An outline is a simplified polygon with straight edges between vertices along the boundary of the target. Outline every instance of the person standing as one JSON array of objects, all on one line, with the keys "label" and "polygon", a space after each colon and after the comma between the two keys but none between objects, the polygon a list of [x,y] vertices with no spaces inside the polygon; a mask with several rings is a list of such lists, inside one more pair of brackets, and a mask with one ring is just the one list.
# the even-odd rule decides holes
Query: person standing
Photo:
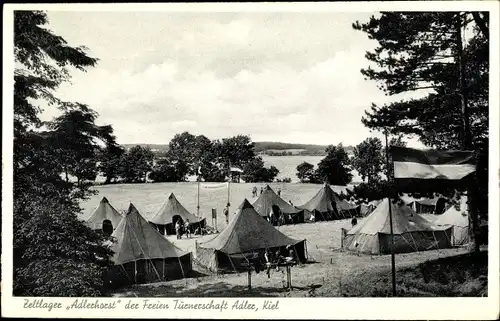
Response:
[{"label": "person standing", "polygon": [[355,227],[353,226],[357,225],[357,218],[354,216],[353,215],[351,222],[352,227]]},{"label": "person standing", "polygon": [[266,269],[266,273],[268,277],[269,279],[270,277],[270,271],[272,267],[272,263],[273,261],[271,257],[271,254],[269,248],[266,248],[265,250],[265,254],[264,254]]},{"label": "person standing", "polygon": [[223,212],[224,216],[225,214],[226,224],[230,223],[229,222],[229,202],[224,209]]},{"label": "person standing", "polygon": [[278,189],[277,192],[278,196],[281,196],[281,189]]},{"label": "person standing", "polygon": [[184,225],[185,229],[186,237],[191,238],[190,223],[188,218],[185,223],[185,227]]},{"label": "person standing", "polygon": [[264,189],[262,188],[264,187],[261,187],[260,192],[260,194],[263,194]]},{"label": "person standing", "polygon": [[175,224],[175,228],[177,239],[181,239],[181,225],[179,220],[177,220]]}]

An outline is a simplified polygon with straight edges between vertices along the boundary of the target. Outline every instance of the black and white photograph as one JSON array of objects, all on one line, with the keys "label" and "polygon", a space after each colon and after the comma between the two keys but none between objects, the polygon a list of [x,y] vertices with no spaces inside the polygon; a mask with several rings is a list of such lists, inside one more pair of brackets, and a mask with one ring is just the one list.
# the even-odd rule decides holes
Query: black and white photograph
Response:
[{"label": "black and white photograph", "polygon": [[[498,224],[498,130],[498,3],[449,1],[450,9],[442,4],[435,10],[425,2],[391,7],[386,3],[338,3],[327,10],[303,3],[199,4],[125,5],[12,5],[4,10],[4,71],[2,215],[2,315],[74,315],[94,317],[155,315],[215,318],[235,317],[256,318],[338,318],[328,301],[308,307],[311,298],[349,299],[352,314],[364,313],[360,298],[477,298],[478,315],[457,315],[465,306],[440,311],[441,318],[496,319],[499,307]],[[6,297],[19,303],[9,305]]]}]

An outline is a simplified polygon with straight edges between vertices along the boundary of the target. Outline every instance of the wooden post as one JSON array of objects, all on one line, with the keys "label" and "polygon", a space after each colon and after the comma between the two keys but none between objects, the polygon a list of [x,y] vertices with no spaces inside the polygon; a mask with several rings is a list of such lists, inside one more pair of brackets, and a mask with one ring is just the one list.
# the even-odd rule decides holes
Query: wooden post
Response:
[{"label": "wooden post", "polygon": [[292,290],[291,277],[291,265],[289,264],[286,265],[287,275],[287,288],[290,290]]},{"label": "wooden post", "polygon": [[[394,241],[393,224],[392,207],[391,196],[392,188],[388,196],[389,212],[389,216],[391,243],[391,263],[392,285],[392,293],[394,297],[397,295],[396,288],[396,271],[395,264]],[[386,129],[384,133],[385,134],[386,152],[387,179],[388,183],[391,181],[391,170],[394,170],[390,167],[389,156],[388,133]]]},{"label": "wooden post", "polygon": [[137,283],[137,260],[135,260],[134,263],[134,281],[136,285]]},{"label": "wooden post", "polygon": [[248,270],[248,290],[251,290],[251,268],[249,265]]},{"label": "wooden post", "polygon": [[198,169],[197,186],[197,217],[199,217],[200,213],[200,180],[199,171]]}]

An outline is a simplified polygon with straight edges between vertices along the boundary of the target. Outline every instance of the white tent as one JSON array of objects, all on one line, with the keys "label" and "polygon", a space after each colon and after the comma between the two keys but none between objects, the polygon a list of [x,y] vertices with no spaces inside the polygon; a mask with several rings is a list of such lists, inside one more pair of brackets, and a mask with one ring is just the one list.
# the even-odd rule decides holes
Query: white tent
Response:
[{"label": "white tent", "polygon": [[434,222],[434,224],[442,226],[453,226],[452,241],[452,245],[463,245],[469,243],[468,227],[469,229],[469,220],[467,210],[467,198],[468,197],[464,196],[460,199],[460,203],[456,205],[449,208],[446,212],[439,216]]},{"label": "white tent", "polygon": [[342,245],[349,250],[363,253],[374,254],[386,254],[391,253],[391,240],[389,210],[389,206],[391,206],[393,219],[394,253],[401,253],[435,249],[451,247],[450,238],[446,235],[451,235],[452,227],[442,227],[436,226],[421,217],[410,208],[404,204],[402,200],[392,200],[391,202],[386,198],[378,205],[376,209],[361,222],[346,233],[342,235]]}]

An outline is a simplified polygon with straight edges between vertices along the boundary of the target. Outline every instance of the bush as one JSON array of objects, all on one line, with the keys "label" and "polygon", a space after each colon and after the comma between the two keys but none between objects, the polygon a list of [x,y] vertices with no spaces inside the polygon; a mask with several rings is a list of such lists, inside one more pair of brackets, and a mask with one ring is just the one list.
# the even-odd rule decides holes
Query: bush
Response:
[{"label": "bush", "polygon": [[14,295],[23,296],[99,296],[103,288],[103,276],[112,253],[109,247],[102,245],[109,239],[101,233],[93,231],[77,218],[75,210],[69,204],[61,203],[55,198],[48,201],[33,195],[27,203],[19,200],[15,207],[14,216]]}]

